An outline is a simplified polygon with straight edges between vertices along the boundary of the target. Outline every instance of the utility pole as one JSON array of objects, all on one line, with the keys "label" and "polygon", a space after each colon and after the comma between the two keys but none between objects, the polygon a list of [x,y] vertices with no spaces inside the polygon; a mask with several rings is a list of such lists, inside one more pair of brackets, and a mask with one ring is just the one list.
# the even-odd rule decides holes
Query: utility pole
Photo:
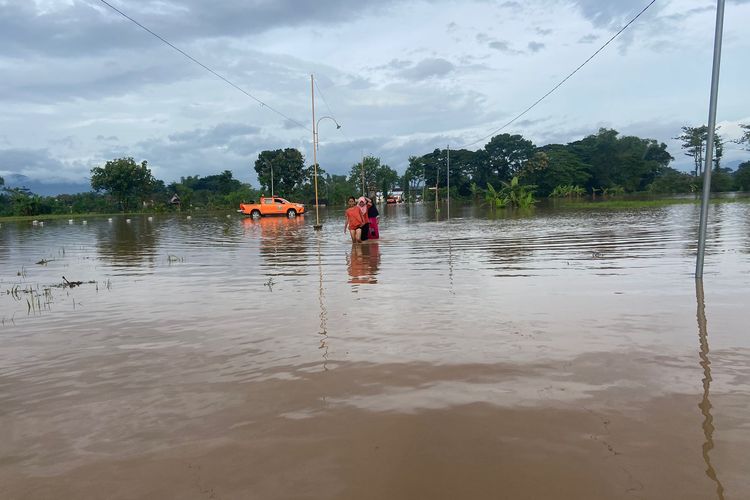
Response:
[{"label": "utility pole", "polygon": [[[362,196],[365,196],[365,155],[363,150],[362,152],[362,157],[361,172],[362,192]],[[386,196],[385,192],[383,195]]]},{"label": "utility pole", "polygon": [[718,95],[719,72],[720,68],[725,0],[717,0],[717,8],[713,60],[709,113],[708,131],[703,186],[703,192],[701,205],[698,249],[695,275],[696,279],[702,280],[705,250],[705,243],[707,226],[708,206],[710,195],[712,163],[716,120],[716,111]]},{"label": "utility pole", "polygon": [[450,220],[450,147],[451,146],[447,145],[447,219]]},{"label": "utility pole", "polygon": [[314,81],[314,77],[311,73],[311,89],[312,111],[312,135],[313,139],[312,144],[313,148],[314,170],[314,180],[315,200],[316,224],[313,226],[316,231],[322,229],[319,218],[318,186],[317,161],[317,152],[316,154],[317,146],[316,127],[315,116]]}]

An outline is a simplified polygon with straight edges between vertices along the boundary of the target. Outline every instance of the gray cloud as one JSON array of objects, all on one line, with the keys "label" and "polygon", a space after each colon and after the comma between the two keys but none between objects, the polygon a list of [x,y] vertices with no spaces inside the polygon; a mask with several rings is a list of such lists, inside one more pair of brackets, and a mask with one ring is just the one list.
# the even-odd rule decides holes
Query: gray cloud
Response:
[{"label": "gray cloud", "polygon": [[[591,0],[576,0],[575,3],[580,9],[583,15],[592,22],[595,26],[602,27],[609,27],[613,24],[619,23],[626,18],[632,17],[645,6],[644,0],[623,0],[613,1]],[[659,8],[656,4],[650,8]]]},{"label": "gray cloud", "polygon": [[587,34],[579,39],[578,43],[586,44],[590,44],[598,40],[600,36],[593,34]]},{"label": "gray cloud", "polygon": [[64,162],[57,158],[48,149],[7,148],[9,149],[0,149],[0,175],[4,176],[16,174],[37,180],[43,179],[46,183],[61,182],[81,179],[89,175],[90,168],[80,161]]},{"label": "gray cloud", "polygon": [[171,142],[180,144],[189,144],[196,147],[205,148],[224,145],[229,141],[238,137],[253,136],[257,135],[261,130],[257,127],[236,123],[222,123],[208,129],[198,129],[170,135],[167,137]]},{"label": "gray cloud", "polygon": [[530,51],[535,53],[540,51],[541,50],[546,46],[544,45],[546,44],[533,41],[529,42],[527,46]]},{"label": "gray cloud", "polygon": [[[328,25],[358,18],[371,12],[387,9],[392,0],[364,0],[355,3],[344,0],[322,0],[314,2],[301,2],[293,0],[258,0],[251,7],[243,0],[225,0],[221,2],[206,2],[202,0],[182,0],[178,5],[156,0],[146,0],[136,3],[111,2],[130,16],[171,41],[179,44],[199,38],[206,38],[255,35],[279,28],[306,25]],[[75,0],[70,4],[59,4],[49,11],[40,13],[35,3],[23,0],[13,0],[0,3],[0,45],[6,55],[56,54],[61,57],[74,56],[83,53],[94,54],[120,47],[149,47],[161,43],[137,26],[98,2]]]},{"label": "gray cloud", "polygon": [[509,42],[505,41],[496,41],[489,42],[488,46],[493,49],[506,53],[511,54],[518,54],[519,52],[511,47]]},{"label": "gray cloud", "polygon": [[431,58],[422,60],[415,65],[399,72],[399,76],[408,80],[421,80],[434,77],[439,77],[447,75],[455,70],[455,66],[447,60],[440,58]]}]

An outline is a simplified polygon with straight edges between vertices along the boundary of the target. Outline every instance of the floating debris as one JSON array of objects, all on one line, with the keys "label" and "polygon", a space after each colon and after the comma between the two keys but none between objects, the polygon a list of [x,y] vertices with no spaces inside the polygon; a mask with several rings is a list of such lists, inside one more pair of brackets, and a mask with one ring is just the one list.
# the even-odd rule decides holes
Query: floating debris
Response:
[{"label": "floating debris", "polygon": [[275,283],[275,282],[272,276],[269,279],[264,285],[268,287],[271,292],[274,290],[272,288]]},{"label": "floating debris", "polygon": [[[72,282],[66,279],[65,276],[62,276],[63,282],[64,280],[63,287],[75,288],[74,287],[82,285],[85,282],[79,281],[74,281]],[[95,281],[91,282],[89,283],[95,283]]]}]

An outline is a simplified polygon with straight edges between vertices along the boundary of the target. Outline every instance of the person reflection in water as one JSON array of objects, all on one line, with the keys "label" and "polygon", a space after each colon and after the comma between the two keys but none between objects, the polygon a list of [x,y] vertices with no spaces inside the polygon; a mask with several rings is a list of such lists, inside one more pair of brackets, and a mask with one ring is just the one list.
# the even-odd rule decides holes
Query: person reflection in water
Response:
[{"label": "person reflection in water", "polygon": [[345,213],[345,222],[344,233],[348,228],[353,243],[359,243],[367,239],[367,235],[363,233],[369,228],[366,213],[367,213],[366,202],[363,197],[358,205],[353,196],[350,196],[348,200],[348,208]]},{"label": "person reflection in water", "polygon": [[347,257],[348,263],[349,283],[356,284],[372,284],[377,283],[377,277],[380,260],[379,245],[376,241],[369,244],[363,245],[352,245],[351,253]]}]

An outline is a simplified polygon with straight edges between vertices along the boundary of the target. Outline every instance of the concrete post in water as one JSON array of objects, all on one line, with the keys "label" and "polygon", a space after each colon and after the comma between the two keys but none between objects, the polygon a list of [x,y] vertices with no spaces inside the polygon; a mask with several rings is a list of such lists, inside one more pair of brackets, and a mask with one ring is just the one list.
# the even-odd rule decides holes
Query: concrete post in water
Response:
[{"label": "concrete post in water", "polygon": [[718,94],[718,88],[723,28],[724,8],[725,0],[717,0],[717,9],[711,86],[707,143],[703,185],[703,192],[701,205],[698,249],[695,275],[696,279],[702,279],[705,250],[706,231],[707,227],[708,205],[710,194],[714,139],[716,123],[716,110]]}]

